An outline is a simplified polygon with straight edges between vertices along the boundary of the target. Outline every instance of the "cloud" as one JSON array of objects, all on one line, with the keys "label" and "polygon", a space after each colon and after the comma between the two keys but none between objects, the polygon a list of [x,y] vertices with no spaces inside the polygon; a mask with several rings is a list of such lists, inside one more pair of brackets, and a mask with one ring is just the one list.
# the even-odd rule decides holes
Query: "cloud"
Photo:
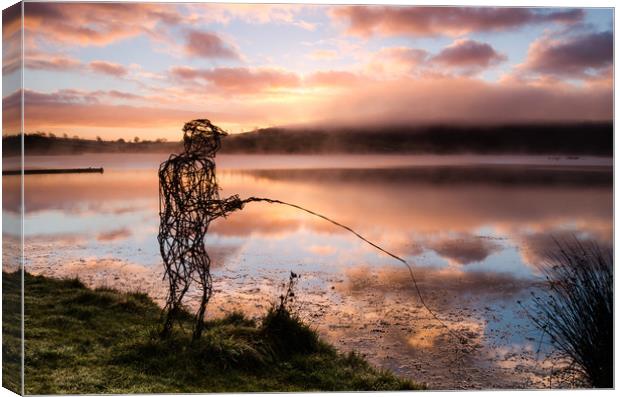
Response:
[{"label": "cloud", "polygon": [[[444,123],[473,123],[538,122],[607,121],[613,118],[613,88],[611,84],[578,85],[536,85],[521,81],[490,82],[468,76],[437,76],[429,75],[388,77],[379,79],[364,74],[344,71],[325,71],[302,78],[295,73],[280,69],[264,68],[225,68],[199,69],[183,66],[169,70],[170,86],[163,88],[152,96],[143,98],[140,107],[105,103],[112,100],[111,95],[97,104],[85,94],[82,99],[66,91],[45,94],[29,91],[27,97],[26,118],[29,126],[45,129],[51,127],[88,126],[88,130],[93,131],[97,128],[115,128],[121,131],[128,127],[146,129],[156,127],[159,131],[174,125],[174,130],[187,119],[205,116],[204,111],[228,129],[235,128],[235,132],[257,126],[329,123],[334,126]],[[9,125],[12,113],[19,121],[19,104],[9,107],[6,102],[5,107],[5,131],[13,131],[16,125]],[[326,94],[312,88],[336,88]]]},{"label": "cloud", "polygon": [[109,75],[117,77],[122,77],[128,74],[128,69],[122,65],[115,63],[100,60],[96,60],[89,63],[89,68],[95,72]]},{"label": "cloud", "polygon": [[58,3],[40,2],[25,4],[25,14],[24,25],[28,35],[35,35],[38,39],[72,46],[79,45],[85,46],[90,45],[100,46],[131,37],[144,33],[156,36],[158,28],[164,25],[172,25],[180,23],[183,19],[176,9],[165,4],[131,3]]},{"label": "cloud", "polygon": [[392,47],[390,48],[384,48],[379,51],[375,56],[377,58],[384,58],[397,61],[411,65],[416,65],[427,59],[428,53],[427,51],[420,49],[411,48],[405,47]]},{"label": "cloud", "polygon": [[102,99],[110,98],[114,99],[131,100],[148,100],[149,98],[140,95],[122,91],[114,90],[106,90],[86,91],[74,89],[61,89],[52,94],[48,94],[38,93],[34,91],[30,91],[28,98],[42,101],[84,103],[100,103]]},{"label": "cloud", "polygon": [[405,76],[448,76],[452,74],[458,74],[471,75],[481,71],[486,68],[497,64],[507,59],[505,55],[498,53],[488,44],[468,39],[457,39],[451,44],[442,49],[439,53],[433,56],[423,49],[404,47],[393,47],[383,48],[368,57],[368,61],[365,67],[366,71],[375,78],[392,79]]},{"label": "cloud", "polygon": [[613,65],[613,34],[610,30],[602,32],[590,32],[585,34],[566,37],[555,38],[551,36],[545,36],[534,41],[529,48],[526,61],[520,66],[521,70],[563,77],[569,77],[584,78],[608,69]]},{"label": "cloud", "polygon": [[[148,98],[137,94],[115,90],[107,90],[86,91],[75,89],[62,89],[52,93],[45,93],[29,90],[24,90],[24,100],[30,106],[35,106],[45,104],[74,104],[78,105],[83,104],[98,104],[107,99],[138,100],[148,100]],[[9,104],[18,99],[18,92],[4,98]]]},{"label": "cloud", "polygon": [[64,72],[90,72],[108,75],[121,78],[129,74],[129,69],[121,64],[102,60],[96,60],[92,61],[87,64],[83,64],[80,60],[69,56],[37,51],[30,51],[25,59],[25,67],[32,70],[42,70]]},{"label": "cloud", "polygon": [[486,68],[506,60],[506,56],[498,53],[489,44],[467,39],[460,39],[455,41],[450,45],[441,50],[440,53],[433,57],[431,61],[450,67],[479,68]]},{"label": "cloud", "polygon": [[336,125],[356,125],[360,123],[387,124],[459,123],[542,122],[561,121],[611,120],[613,115],[612,85],[605,85],[589,87],[567,86],[533,86],[520,82],[494,83],[471,77],[425,75],[418,77],[403,77],[387,80],[361,82],[340,95],[325,97],[318,103],[306,106],[306,111]]},{"label": "cloud", "polygon": [[[29,90],[24,90],[25,116],[25,129],[30,132],[39,129],[51,130],[58,128],[80,127],[82,135],[94,128],[117,128],[124,131],[120,134],[126,134],[128,129],[156,129],[160,130],[168,128],[172,131],[176,131],[188,120],[205,117],[207,113],[212,119],[227,123],[245,122],[250,123],[257,117],[257,113],[251,113],[220,111],[209,109],[205,106],[200,109],[189,110],[164,107],[157,107],[155,102],[151,105],[132,105],[107,103],[102,99],[124,97],[132,100],[134,94],[115,91],[104,91],[84,92],[76,90],[61,90],[50,93],[45,93]],[[15,92],[3,98],[3,125],[4,132],[11,131],[15,126],[11,122],[19,119],[21,90]]]},{"label": "cloud", "polygon": [[350,34],[367,37],[376,34],[384,36],[406,35],[424,37],[429,37],[445,35],[452,36],[457,36],[475,32],[489,32],[510,30],[533,24],[552,23],[572,24],[581,21],[584,17],[584,11],[576,9],[551,11],[527,8],[423,7],[376,6],[345,6],[332,8],[331,14],[336,20],[343,21],[348,26],[347,30]]},{"label": "cloud", "polygon": [[281,88],[290,88],[300,86],[300,79],[297,74],[280,69],[268,68],[226,67],[207,69],[197,69],[185,66],[177,66],[170,69],[170,74],[174,78],[183,82],[205,82],[226,92],[231,92],[241,94],[256,93]]},{"label": "cloud", "polygon": [[4,54],[2,62],[2,72],[5,76],[16,71],[20,69],[22,65],[20,51],[18,50],[19,46],[13,41],[5,41],[3,44],[4,50]]},{"label": "cloud", "polygon": [[[282,24],[291,25],[306,30],[314,30],[316,25],[299,18],[299,13],[305,9],[308,5],[295,4],[215,4],[190,4],[186,6],[190,13],[188,19],[192,24],[200,25],[216,23],[223,24],[227,24],[234,20],[240,20],[246,23],[259,24]],[[321,6],[311,5],[315,9]]]},{"label": "cloud", "polygon": [[132,100],[133,99],[143,99],[143,97],[139,95],[131,93],[119,91],[117,90],[111,90],[109,91],[104,92],[100,91],[97,91],[97,93],[105,94],[106,95],[113,98],[124,99]]},{"label": "cloud", "polygon": [[3,75],[11,73],[17,70],[21,67],[22,44],[21,25],[21,2],[2,10],[2,38],[3,42],[2,57],[2,63]]},{"label": "cloud", "polygon": [[3,10],[2,11],[2,36],[4,41],[5,41],[13,37],[20,32],[21,28],[21,18],[22,12],[21,7],[21,3],[17,3]]},{"label": "cloud", "polygon": [[186,35],[185,51],[191,56],[206,58],[240,59],[239,54],[234,50],[227,46],[219,36],[213,33],[194,30],[189,30]]},{"label": "cloud", "polygon": [[371,73],[378,74],[391,75],[410,74],[425,63],[428,59],[429,55],[426,50],[406,47],[388,47],[380,50],[372,55],[367,67]]},{"label": "cloud", "polygon": [[44,57],[30,56],[25,59],[25,67],[29,69],[38,70],[67,71],[73,71],[77,69],[81,66],[81,62],[75,58],[59,55],[61,56],[42,56]]},{"label": "cloud", "polygon": [[306,30],[314,30],[316,25],[299,18],[298,14],[304,6],[296,5],[194,4],[122,3],[28,3],[25,7],[25,24],[27,35],[38,40],[71,46],[102,46],[143,34],[160,42],[171,44],[169,28],[182,25],[187,26],[202,26],[215,23],[226,24],[235,19],[250,23],[264,24],[271,23],[292,25]]}]

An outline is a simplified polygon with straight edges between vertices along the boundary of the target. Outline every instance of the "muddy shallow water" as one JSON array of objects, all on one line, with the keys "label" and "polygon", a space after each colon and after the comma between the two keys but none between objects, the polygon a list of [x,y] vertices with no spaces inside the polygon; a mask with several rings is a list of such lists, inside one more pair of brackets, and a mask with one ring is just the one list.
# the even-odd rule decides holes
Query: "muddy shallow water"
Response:
[{"label": "muddy shallow water", "polygon": [[[536,266],[552,246],[550,237],[572,236],[611,245],[612,225],[611,160],[594,158],[455,156],[224,156],[217,158],[222,198],[232,194],[275,198],[299,204],[333,218],[413,263],[424,299],[450,328],[465,336],[465,342],[457,340],[422,307],[405,269],[397,262],[338,228],[290,208],[257,203],[212,224],[205,244],[213,260],[214,296],[208,307],[212,317],[238,308],[259,317],[279,294],[290,270],[301,274],[297,304],[301,316],[342,351],[355,350],[365,355],[372,363],[438,389],[483,388],[540,388],[564,386],[554,371],[562,367],[517,301],[526,302],[539,281]],[[158,229],[157,166],[164,155],[95,155],[28,158],[27,167],[104,166],[105,174],[57,175],[30,175],[26,177],[25,251],[27,272],[56,276],[78,276],[88,284],[145,291],[161,303],[165,293],[156,236]],[[16,213],[4,212],[3,223],[15,222]],[[11,235],[5,235],[5,245],[11,243]]]}]

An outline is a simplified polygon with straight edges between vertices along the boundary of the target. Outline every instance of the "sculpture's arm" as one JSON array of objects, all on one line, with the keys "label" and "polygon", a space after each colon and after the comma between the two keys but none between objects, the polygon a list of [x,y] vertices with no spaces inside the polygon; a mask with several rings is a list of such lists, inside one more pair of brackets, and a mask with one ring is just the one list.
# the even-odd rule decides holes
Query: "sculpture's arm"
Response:
[{"label": "sculpture's arm", "polygon": [[170,212],[170,203],[175,199],[173,191],[175,187],[173,183],[174,175],[174,164],[177,160],[177,155],[171,155],[169,159],[161,164],[158,172],[159,184],[159,209],[161,222],[166,222],[171,215]]},{"label": "sculpture's arm", "polygon": [[234,211],[243,209],[244,203],[239,197],[238,195],[234,195],[225,199],[213,200],[210,202],[211,212],[210,212],[212,219],[214,219],[222,216],[226,216]]}]

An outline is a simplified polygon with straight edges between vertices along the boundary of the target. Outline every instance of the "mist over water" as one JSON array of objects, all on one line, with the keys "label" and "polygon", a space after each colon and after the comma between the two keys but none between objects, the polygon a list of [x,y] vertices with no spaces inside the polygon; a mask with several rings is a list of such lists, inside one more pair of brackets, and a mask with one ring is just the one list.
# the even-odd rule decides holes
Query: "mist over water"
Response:
[{"label": "mist over water", "polygon": [[[534,361],[537,339],[516,303],[540,280],[535,266],[550,248],[550,237],[573,236],[611,246],[613,205],[611,158],[587,157],[511,156],[294,156],[226,155],[216,157],[222,198],[232,195],[268,197],[294,203],[335,219],[412,263],[428,301],[451,325],[468,330],[480,345],[481,352],[465,363],[449,363],[444,332],[425,314],[412,290],[410,280],[399,263],[330,224],[291,208],[261,203],[249,203],[244,210],[212,223],[206,242],[208,252],[213,259],[215,295],[208,309],[211,316],[238,308],[259,315],[278,294],[278,287],[292,269],[302,275],[300,295],[304,316],[341,349],[361,350],[375,363],[441,388],[459,386],[488,387],[497,381],[495,370],[512,373],[501,386],[529,385],[544,381],[544,363]],[[144,290],[160,301],[165,293],[158,244],[158,190],[157,167],[166,155],[101,155],[28,157],[27,168],[105,167],[105,174],[26,175],[25,196],[26,270],[39,274],[80,277],[89,284]],[[469,368],[470,380],[447,376],[445,371]],[[17,214],[4,213],[5,223]],[[517,365],[530,369],[515,374]]]}]

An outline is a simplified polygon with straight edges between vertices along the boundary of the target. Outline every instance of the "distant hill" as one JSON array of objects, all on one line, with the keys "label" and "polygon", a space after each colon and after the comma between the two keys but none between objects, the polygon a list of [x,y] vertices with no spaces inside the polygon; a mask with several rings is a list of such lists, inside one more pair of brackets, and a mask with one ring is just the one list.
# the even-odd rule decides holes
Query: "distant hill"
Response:
[{"label": "distant hill", "polygon": [[484,126],[437,126],[417,127],[353,128],[325,129],[313,128],[301,129],[269,128],[227,137],[222,145],[225,152],[278,153],[429,153],[438,154],[471,153],[490,154],[584,154],[613,156],[613,123],[601,123],[520,125]]},{"label": "distant hill", "polygon": [[[52,137],[39,134],[24,134],[24,144],[26,155],[61,155],[91,153],[142,153],[165,152],[177,152],[182,150],[182,142],[149,141],[133,142],[128,142],[121,140],[115,141],[93,140],[78,138],[68,138]],[[15,135],[3,137],[3,156],[14,156],[19,155],[21,146],[19,136]]]},{"label": "distant hill", "polygon": [[[410,153],[448,154],[465,153],[494,154],[572,154],[613,156],[613,124],[608,122],[573,124],[519,124],[495,126],[443,126],[439,125],[422,127],[398,126],[380,128],[269,128],[228,136],[223,141],[221,153],[279,153],[296,154],[339,153],[379,153],[383,154]],[[44,136],[37,134],[25,134],[26,155],[38,155],[71,154],[101,152],[137,153],[144,152],[178,152],[182,150],[182,142],[145,141],[141,142],[99,141],[74,138],[63,138]],[[3,137],[3,151],[5,156],[19,154],[19,139],[15,136]]]}]

